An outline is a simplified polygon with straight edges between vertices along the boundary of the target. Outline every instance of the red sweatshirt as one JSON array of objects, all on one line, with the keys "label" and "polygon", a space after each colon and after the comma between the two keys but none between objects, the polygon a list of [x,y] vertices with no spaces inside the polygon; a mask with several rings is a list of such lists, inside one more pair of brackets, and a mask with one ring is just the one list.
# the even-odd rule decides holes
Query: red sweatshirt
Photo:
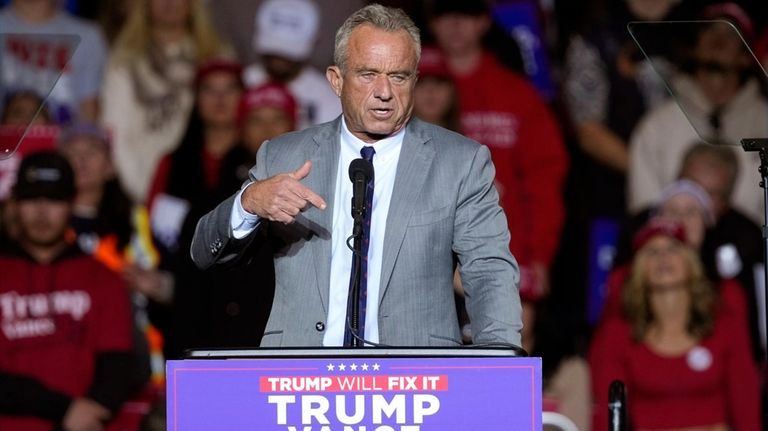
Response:
[{"label": "red sweatshirt", "polygon": [[593,385],[596,413],[593,427],[595,431],[608,430],[608,387],[614,379],[621,379],[626,385],[630,420],[635,429],[655,430],[726,424],[736,431],[760,430],[760,395],[758,370],[752,359],[746,330],[734,319],[722,314],[716,321],[713,333],[687,352],[678,356],[662,356],[651,350],[646,344],[632,341],[630,325],[616,318],[605,322],[595,334],[589,357]]},{"label": "red sweatshirt", "polygon": [[[93,395],[98,360],[100,354],[132,354],[132,321],[130,300],[120,277],[90,257],[70,249],[49,264],[39,264],[24,256],[0,256],[0,378],[13,380],[13,387],[0,388],[0,406],[11,406],[6,412],[0,407],[0,430],[38,431],[51,430],[67,408],[67,399]],[[117,389],[111,381],[99,381],[107,392]],[[126,376],[101,376],[119,379]],[[127,374],[130,370],[119,370]]]},{"label": "red sweatshirt", "polygon": [[496,170],[496,181],[501,197],[501,204],[505,211],[511,236],[511,250],[520,263],[524,265],[536,262],[549,266],[558,246],[564,216],[562,185],[567,168],[567,159],[558,125],[550,111],[531,84],[499,64],[491,54],[485,53],[477,69],[469,74],[455,77],[459,96],[461,128],[465,135],[489,147]]}]

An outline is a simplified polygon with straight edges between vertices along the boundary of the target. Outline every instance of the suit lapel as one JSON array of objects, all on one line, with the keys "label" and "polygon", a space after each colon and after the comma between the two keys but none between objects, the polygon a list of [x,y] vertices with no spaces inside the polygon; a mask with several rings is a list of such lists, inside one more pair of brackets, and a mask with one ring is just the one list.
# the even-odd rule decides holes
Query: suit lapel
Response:
[{"label": "suit lapel", "polygon": [[310,148],[306,157],[312,161],[312,169],[310,174],[307,178],[306,185],[323,198],[327,204],[326,209],[322,211],[314,209],[305,213],[309,221],[319,227],[321,238],[310,242],[312,250],[318,292],[322,300],[324,310],[327,314],[328,307],[330,284],[332,218],[336,186],[336,181],[340,147],[339,143],[340,135],[340,118],[327,127],[322,128],[313,138],[316,146]]},{"label": "suit lapel", "polygon": [[379,301],[383,298],[388,286],[397,257],[404,239],[408,222],[413,212],[418,206],[418,197],[422,189],[434,157],[435,150],[433,145],[426,145],[431,138],[424,133],[420,120],[414,118],[408,124],[400,153],[393,191],[387,218],[386,231],[384,240],[382,269],[380,282]]}]

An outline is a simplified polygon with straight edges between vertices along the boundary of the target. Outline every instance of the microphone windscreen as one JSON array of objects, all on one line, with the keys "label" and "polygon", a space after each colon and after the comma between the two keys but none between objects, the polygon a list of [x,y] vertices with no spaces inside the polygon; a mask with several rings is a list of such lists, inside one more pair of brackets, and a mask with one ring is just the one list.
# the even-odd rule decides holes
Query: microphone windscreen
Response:
[{"label": "microphone windscreen", "polygon": [[350,164],[349,168],[349,172],[350,180],[354,182],[356,177],[362,174],[366,181],[372,178],[373,174],[373,166],[371,162],[362,158],[358,158],[353,160]]}]

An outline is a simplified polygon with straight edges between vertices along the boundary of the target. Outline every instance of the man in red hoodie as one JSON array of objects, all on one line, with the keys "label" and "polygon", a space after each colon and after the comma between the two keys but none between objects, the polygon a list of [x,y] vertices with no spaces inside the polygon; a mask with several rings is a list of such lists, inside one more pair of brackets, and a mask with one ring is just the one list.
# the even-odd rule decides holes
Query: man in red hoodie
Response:
[{"label": "man in red hoodie", "polygon": [[444,54],[457,86],[460,111],[461,133],[489,147],[496,170],[496,182],[502,206],[505,210],[511,235],[511,251],[518,260],[521,271],[521,294],[527,291],[538,298],[549,293],[548,271],[557,249],[564,217],[562,186],[568,162],[559,127],[550,111],[533,86],[523,77],[506,68],[489,52],[483,48],[483,39],[490,28],[491,20],[488,8],[484,1],[441,0],[433,2],[429,15],[430,28]]},{"label": "man in red hoodie", "polygon": [[72,169],[61,155],[46,152],[32,154],[22,160],[13,194],[18,226],[17,241],[0,255],[0,429],[22,431],[64,430],[69,431],[100,431],[128,396],[142,381],[132,348],[132,322],[130,301],[120,277],[66,241],[75,189]]}]

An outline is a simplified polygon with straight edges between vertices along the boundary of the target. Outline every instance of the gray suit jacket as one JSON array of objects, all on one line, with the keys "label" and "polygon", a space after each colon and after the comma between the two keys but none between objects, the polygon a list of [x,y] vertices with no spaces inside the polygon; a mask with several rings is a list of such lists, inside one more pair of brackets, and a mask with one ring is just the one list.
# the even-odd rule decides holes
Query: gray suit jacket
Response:
[{"label": "gray suit jacket", "polygon": [[[487,148],[460,135],[413,118],[407,125],[387,220],[380,285],[378,322],[380,343],[393,346],[455,346],[461,344],[453,293],[453,255],[458,258],[475,343],[520,343],[521,306],[517,288],[519,277],[517,264],[509,250],[509,232],[494,184],[495,171]],[[326,200],[328,206],[324,211],[311,207],[297,216],[296,221],[288,226],[263,220],[257,229],[276,245],[274,257],[276,284],[273,308],[261,346],[321,346],[327,314],[330,283],[332,218],[337,167],[340,156],[340,119],[273,139],[262,146],[249,176],[255,181],[295,170],[306,160],[312,160],[312,171],[302,182]],[[197,226],[191,250],[193,260],[202,268],[234,260],[257,234],[238,240],[233,236],[229,225],[234,195],[201,219]]]}]

